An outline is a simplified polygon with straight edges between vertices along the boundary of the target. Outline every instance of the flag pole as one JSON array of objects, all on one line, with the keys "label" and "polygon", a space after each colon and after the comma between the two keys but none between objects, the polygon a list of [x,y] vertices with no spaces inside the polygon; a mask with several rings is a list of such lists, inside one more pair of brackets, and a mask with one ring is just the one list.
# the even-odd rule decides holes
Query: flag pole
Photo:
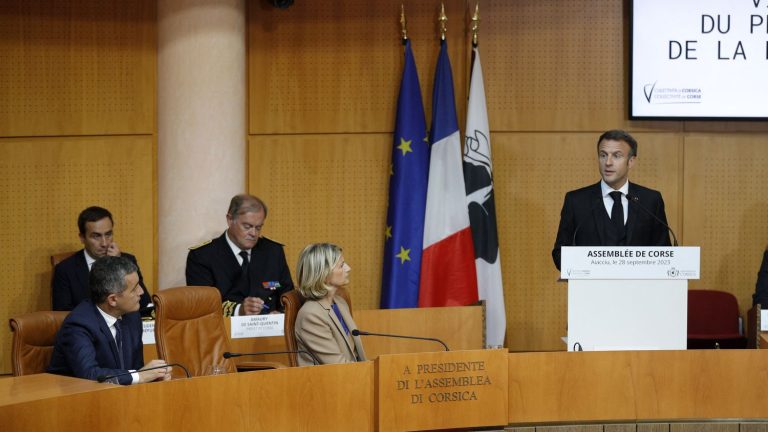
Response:
[{"label": "flag pole", "polygon": [[401,2],[401,9],[400,20],[401,28],[402,44],[405,45],[407,41],[408,38],[407,33],[407,24],[404,10],[404,6]]},{"label": "flag pole", "polygon": [[448,19],[445,13],[444,4],[445,3],[441,3],[441,11],[438,20],[440,27],[440,34],[441,40],[445,40],[445,36],[447,29],[447,28],[446,24]]},{"label": "flag pole", "polygon": [[479,0],[476,4],[475,10],[472,19],[472,24],[471,28],[472,32],[472,45],[475,49],[478,45],[478,35],[480,19],[479,14]]}]

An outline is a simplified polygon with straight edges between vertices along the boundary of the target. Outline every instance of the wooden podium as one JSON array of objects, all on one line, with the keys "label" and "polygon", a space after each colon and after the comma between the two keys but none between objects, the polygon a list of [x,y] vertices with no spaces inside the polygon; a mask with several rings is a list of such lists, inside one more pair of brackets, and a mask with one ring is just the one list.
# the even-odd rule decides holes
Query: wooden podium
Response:
[{"label": "wooden podium", "polygon": [[699,257],[700,251],[698,247],[562,247],[561,278],[568,280],[568,332],[567,343],[568,351],[606,351],[662,349],[669,350],[686,349],[687,339],[687,279],[699,279]]}]

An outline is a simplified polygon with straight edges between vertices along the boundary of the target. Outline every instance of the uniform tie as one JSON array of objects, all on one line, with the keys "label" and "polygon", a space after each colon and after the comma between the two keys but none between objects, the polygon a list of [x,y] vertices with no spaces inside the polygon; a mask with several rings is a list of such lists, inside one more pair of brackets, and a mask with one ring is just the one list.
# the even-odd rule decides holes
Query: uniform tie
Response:
[{"label": "uniform tie", "polygon": [[250,296],[250,286],[248,274],[249,270],[249,255],[247,251],[243,250],[238,254],[242,257],[241,271],[240,282],[241,291],[244,296]]}]

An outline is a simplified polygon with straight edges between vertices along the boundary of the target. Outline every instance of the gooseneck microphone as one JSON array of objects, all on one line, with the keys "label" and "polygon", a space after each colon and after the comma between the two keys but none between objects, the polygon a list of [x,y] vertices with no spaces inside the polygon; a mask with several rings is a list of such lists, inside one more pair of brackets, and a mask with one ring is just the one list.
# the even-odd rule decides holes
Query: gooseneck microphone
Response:
[{"label": "gooseneck microphone", "polygon": [[445,351],[449,351],[448,345],[439,339],[435,338],[425,337],[411,336],[391,334],[377,333],[363,331],[355,329],[350,332],[354,336],[378,336],[385,337],[398,338],[420,340],[437,342],[443,345]]},{"label": "gooseneck microphone", "polygon": [[247,356],[266,355],[289,354],[297,354],[301,353],[306,354],[311,357],[314,365],[319,365],[320,363],[313,353],[305,350],[297,350],[293,351],[275,351],[261,352],[247,353],[243,353],[223,352],[223,358],[227,359],[236,357]]},{"label": "gooseneck microphone", "polygon": [[187,378],[190,378],[190,374],[186,368],[182,365],[178,363],[172,363],[165,365],[142,369],[137,370],[133,372],[129,371],[111,375],[101,375],[97,377],[97,382],[101,383],[108,380],[113,378],[117,378],[139,372],[167,368],[173,366],[177,366],[182,369],[185,373]]},{"label": "gooseneck microphone", "polygon": [[679,246],[675,233],[669,225],[651,211],[641,204],[639,197],[633,194],[627,194],[627,199],[638,206],[642,210],[653,218],[659,223],[665,227],[671,234],[673,238],[673,246]]}]

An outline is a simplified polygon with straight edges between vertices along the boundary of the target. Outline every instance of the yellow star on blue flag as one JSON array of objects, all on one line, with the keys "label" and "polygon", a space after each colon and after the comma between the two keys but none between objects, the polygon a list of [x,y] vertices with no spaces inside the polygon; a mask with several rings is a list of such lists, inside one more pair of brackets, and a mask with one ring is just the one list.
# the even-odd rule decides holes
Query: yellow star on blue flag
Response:
[{"label": "yellow star on blue flag", "polygon": [[406,249],[401,246],[400,249],[400,253],[399,253],[395,256],[400,259],[402,265],[405,261],[411,261],[411,259],[409,256],[411,249]]}]

